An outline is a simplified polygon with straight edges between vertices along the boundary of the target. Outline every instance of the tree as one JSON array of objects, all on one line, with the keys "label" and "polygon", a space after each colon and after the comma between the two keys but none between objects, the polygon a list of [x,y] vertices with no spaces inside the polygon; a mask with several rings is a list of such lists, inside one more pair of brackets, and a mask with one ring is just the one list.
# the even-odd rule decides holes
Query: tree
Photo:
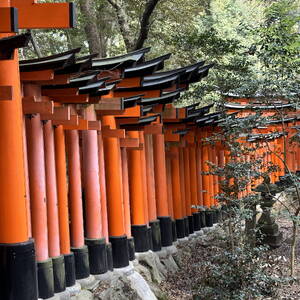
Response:
[{"label": "tree", "polygon": [[107,0],[115,10],[120,30],[122,36],[128,52],[139,49],[143,47],[146,40],[147,40],[150,28],[150,19],[156,7],[160,0],[148,0],[146,1],[144,10],[140,19],[139,26],[139,32],[136,38],[133,29],[130,23],[130,17],[128,12],[129,8],[125,3],[127,1],[119,0]]}]

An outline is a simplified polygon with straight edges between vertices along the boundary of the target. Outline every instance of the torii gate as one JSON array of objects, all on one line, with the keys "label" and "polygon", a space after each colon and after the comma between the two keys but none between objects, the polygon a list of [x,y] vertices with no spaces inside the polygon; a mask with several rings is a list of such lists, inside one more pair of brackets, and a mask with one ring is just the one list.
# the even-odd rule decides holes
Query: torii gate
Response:
[{"label": "torii gate", "polygon": [[[18,54],[17,49],[18,45],[12,43],[11,50],[12,55],[9,60],[2,52],[4,50],[0,48],[0,172],[0,188],[1,192],[0,205],[0,298],[10,300],[37,300],[37,281],[34,242],[29,238],[27,220],[27,196],[25,192],[25,179],[23,145],[23,131],[20,80]],[[39,3],[35,0],[0,0],[0,39],[12,36],[20,29],[70,28],[74,26],[74,5],[70,3]]]}]

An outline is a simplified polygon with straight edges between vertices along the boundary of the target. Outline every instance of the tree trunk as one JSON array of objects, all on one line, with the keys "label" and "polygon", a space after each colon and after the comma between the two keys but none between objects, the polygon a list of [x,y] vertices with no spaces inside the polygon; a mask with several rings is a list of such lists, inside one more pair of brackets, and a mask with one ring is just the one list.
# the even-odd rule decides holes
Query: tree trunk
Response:
[{"label": "tree trunk", "polygon": [[97,24],[97,21],[95,9],[93,2],[94,1],[88,0],[81,0],[79,1],[80,7],[80,9],[85,21],[85,31],[87,38],[89,46],[89,50],[91,54],[98,53],[99,57],[103,55],[103,51],[101,43],[101,40]]},{"label": "tree trunk", "polygon": [[160,0],[147,0],[143,14],[141,19],[140,26],[139,34],[137,38],[134,37],[129,24],[128,15],[126,11],[126,6],[123,0],[106,0],[109,2],[116,12],[119,26],[126,48],[128,52],[142,48],[144,44],[147,39],[150,28],[150,18],[154,11],[157,5]]}]

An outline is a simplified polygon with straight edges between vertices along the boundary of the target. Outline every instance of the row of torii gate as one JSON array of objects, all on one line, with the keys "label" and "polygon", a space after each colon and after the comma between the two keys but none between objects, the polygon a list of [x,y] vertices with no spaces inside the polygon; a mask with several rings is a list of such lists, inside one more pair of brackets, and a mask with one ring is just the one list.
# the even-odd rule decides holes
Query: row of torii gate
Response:
[{"label": "row of torii gate", "polygon": [[[98,59],[93,55],[82,57],[77,49],[47,57],[19,62],[17,49],[27,45],[30,35],[13,35],[20,28],[72,28],[74,21],[74,9],[72,3],[37,3],[31,0],[0,1],[0,84],[0,185],[1,189],[0,232],[0,289],[1,299],[20,300],[46,299],[75,285],[77,280],[81,280],[93,275],[101,275],[114,268],[125,268],[134,258],[135,252],[159,251],[164,247],[172,246],[175,241],[186,237],[213,223],[212,214],[198,208],[219,206],[214,196],[220,192],[218,176],[205,174],[210,169],[206,161],[210,161],[221,167],[230,159],[222,144],[210,145],[203,141],[216,131],[220,117],[220,113],[209,113],[212,105],[200,108],[194,105],[183,108],[175,108],[172,103],[192,84],[207,76],[211,66],[201,62],[177,70],[161,71],[169,54],[145,62],[144,56],[150,49],[143,49],[117,57]],[[289,155],[289,164],[294,171],[295,165],[291,156],[300,154],[298,149]],[[229,111],[239,111],[242,104],[228,105]],[[269,155],[264,158],[282,164],[275,156]],[[282,170],[274,173],[273,182],[282,174]],[[279,137],[276,142],[282,152],[283,143]]]}]

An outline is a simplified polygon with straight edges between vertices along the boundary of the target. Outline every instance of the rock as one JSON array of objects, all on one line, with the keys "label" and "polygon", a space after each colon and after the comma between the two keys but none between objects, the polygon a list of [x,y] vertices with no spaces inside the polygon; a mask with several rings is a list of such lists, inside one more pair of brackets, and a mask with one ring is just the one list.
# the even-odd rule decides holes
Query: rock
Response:
[{"label": "rock", "polygon": [[136,257],[139,263],[140,264],[145,267],[150,271],[151,277],[151,281],[158,283],[160,283],[166,277],[167,273],[167,271],[163,264],[161,263],[159,258],[158,255],[151,251],[149,251],[145,253],[138,253],[137,252]]},{"label": "rock", "polygon": [[87,290],[81,290],[79,294],[75,297],[71,297],[77,300],[93,300],[95,299],[93,293]]},{"label": "rock", "polygon": [[162,258],[161,261],[168,271],[173,273],[177,271],[179,268],[175,261],[176,260],[174,260],[172,255],[168,255],[166,258]]},{"label": "rock", "polygon": [[104,291],[100,294],[95,296],[95,299],[104,300],[142,300],[142,298],[138,295],[136,290],[134,290],[131,286],[131,281],[127,277],[126,275],[114,274],[111,280],[109,289],[108,289]]}]

